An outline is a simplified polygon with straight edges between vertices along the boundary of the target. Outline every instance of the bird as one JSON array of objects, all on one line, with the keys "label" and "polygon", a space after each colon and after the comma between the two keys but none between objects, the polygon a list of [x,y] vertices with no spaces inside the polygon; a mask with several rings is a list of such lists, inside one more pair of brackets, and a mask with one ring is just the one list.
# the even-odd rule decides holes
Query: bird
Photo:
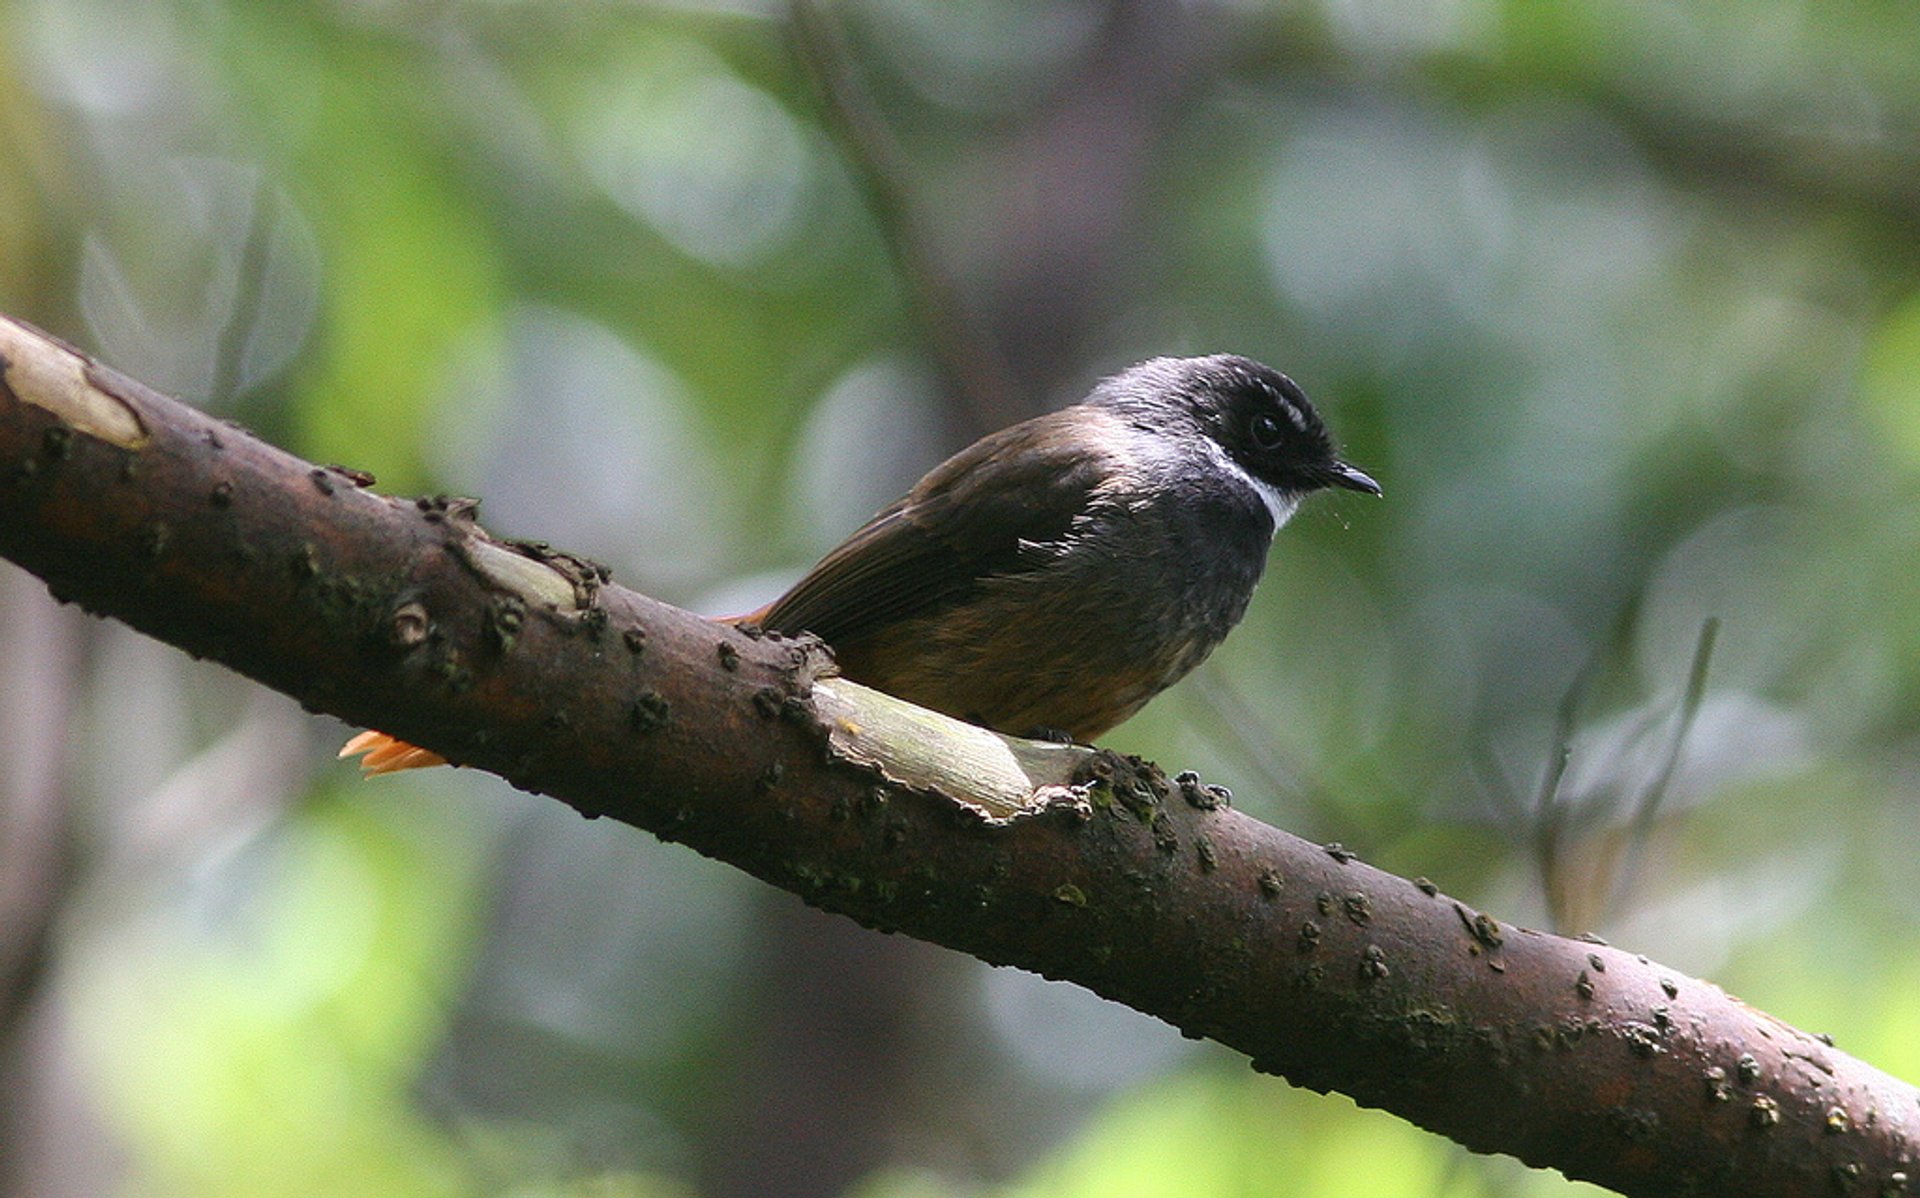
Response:
[{"label": "bird", "polygon": [[[1293,379],[1246,356],[1151,358],[1100,381],[1083,401],[991,433],[939,464],[830,552],[772,604],[731,621],[772,633],[816,635],[831,648],[840,675],[954,717],[1010,735],[1091,743],[1199,665],[1242,618],[1264,570],[1275,534],[1314,492],[1335,487],[1378,497],[1383,490],[1371,476],[1342,460],[1320,415]],[[351,740],[340,755],[361,754],[368,775],[442,763],[437,755],[371,731]]]}]

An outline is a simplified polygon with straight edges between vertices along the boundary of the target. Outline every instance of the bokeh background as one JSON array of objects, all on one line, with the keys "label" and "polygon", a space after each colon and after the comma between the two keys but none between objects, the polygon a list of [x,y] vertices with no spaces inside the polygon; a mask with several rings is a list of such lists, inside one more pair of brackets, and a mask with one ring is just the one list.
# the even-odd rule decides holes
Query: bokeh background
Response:
[{"label": "bokeh background", "polygon": [[[1920,1079],[1920,25],[1910,4],[1191,0],[852,0],[799,27],[780,4],[473,0],[0,0],[0,306],[307,456],[373,470],[386,490],[481,495],[487,525],[608,561],[624,584],[715,614],[758,603],[946,452],[1147,355],[1238,350],[1292,372],[1387,498],[1322,497],[1284,532],[1247,622],[1210,664],[1110,740],[1232,785],[1242,807],[1528,924],[1599,934],[1726,987],[1908,1080]],[[1340,1098],[1306,1094],[1087,993],[833,920],[727,868],[461,771],[364,784],[331,753],[347,730],[203,663],[52,603],[36,580],[0,562],[0,1188],[30,1195],[1435,1195],[1553,1195],[1586,1188],[1464,1151]],[[1697,711],[1682,698],[1707,619],[1723,621]]]}]

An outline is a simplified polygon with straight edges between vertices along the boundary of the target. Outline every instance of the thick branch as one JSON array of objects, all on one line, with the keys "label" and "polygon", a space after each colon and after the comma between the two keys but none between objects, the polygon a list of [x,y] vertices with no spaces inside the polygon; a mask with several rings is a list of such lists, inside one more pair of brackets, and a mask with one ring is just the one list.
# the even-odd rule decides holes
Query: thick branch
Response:
[{"label": "thick branch", "polygon": [[864,922],[1066,979],[1248,1053],[1257,1068],[1391,1110],[1480,1151],[1502,1151],[1634,1194],[1900,1193],[1920,1148],[1920,1093],[1698,981],[1616,950],[1508,926],[1436,892],[1241,816],[1195,780],[1090,751],[1000,739],[819,673],[827,659],[806,643],[749,637],[612,585],[591,562],[492,542],[463,501],[401,501],[372,494],[349,471],[314,467],[96,365],[43,335],[0,317],[0,552],[43,577],[53,591],[355,722],[372,724],[574,806],[651,829]]}]

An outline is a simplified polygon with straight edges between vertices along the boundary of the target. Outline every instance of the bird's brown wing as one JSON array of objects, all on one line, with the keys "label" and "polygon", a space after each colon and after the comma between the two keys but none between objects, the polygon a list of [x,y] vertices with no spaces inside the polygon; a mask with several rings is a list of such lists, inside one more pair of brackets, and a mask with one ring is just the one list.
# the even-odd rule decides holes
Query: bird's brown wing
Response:
[{"label": "bird's brown wing", "polygon": [[908,620],[935,615],[967,600],[983,578],[1021,574],[1045,560],[1032,546],[1060,540],[1112,470],[1111,451],[1087,436],[1084,408],[1077,423],[1055,414],[1017,425],[978,441],[933,470],[905,496],[881,512],[830,553],[780,599],[750,620],[766,629],[789,634],[809,631],[834,646],[851,645],[869,633]]}]

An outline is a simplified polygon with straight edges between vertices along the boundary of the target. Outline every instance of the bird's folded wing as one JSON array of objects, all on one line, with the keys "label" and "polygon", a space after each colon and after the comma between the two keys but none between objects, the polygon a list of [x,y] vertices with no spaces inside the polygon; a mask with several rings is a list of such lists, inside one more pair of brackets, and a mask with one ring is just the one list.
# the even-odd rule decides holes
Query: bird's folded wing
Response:
[{"label": "bird's folded wing", "polygon": [[1099,447],[1090,447],[1071,424],[1041,419],[987,437],[950,459],[826,556],[786,594],[750,621],[772,631],[793,634],[811,632],[835,647],[850,646],[869,633],[909,620],[932,616],[968,600],[982,580],[1024,573],[1047,560],[1041,546],[1060,541],[1092,502],[1092,493],[1112,469]]}]

